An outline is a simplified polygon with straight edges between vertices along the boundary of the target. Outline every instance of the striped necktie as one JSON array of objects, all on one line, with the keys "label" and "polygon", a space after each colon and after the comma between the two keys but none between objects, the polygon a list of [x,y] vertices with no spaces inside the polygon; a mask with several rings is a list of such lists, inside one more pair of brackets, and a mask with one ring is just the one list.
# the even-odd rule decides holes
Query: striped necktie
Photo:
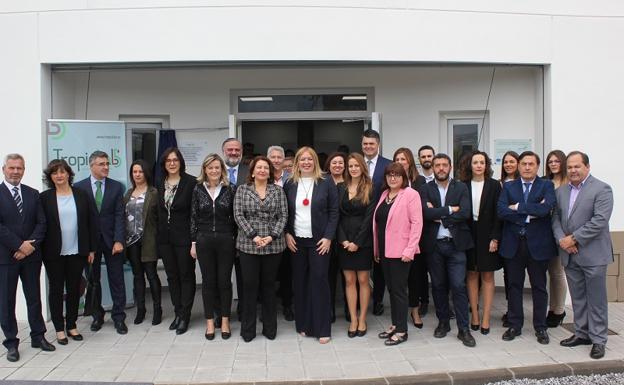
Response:
[{"label": "striped necktie", "polygon": [[14,188],[13,186],[13,198],[16,204],[18,210],[21,215],[23,212],[23,204],[22,199],[19,193],[19,189],[16,185]]}]

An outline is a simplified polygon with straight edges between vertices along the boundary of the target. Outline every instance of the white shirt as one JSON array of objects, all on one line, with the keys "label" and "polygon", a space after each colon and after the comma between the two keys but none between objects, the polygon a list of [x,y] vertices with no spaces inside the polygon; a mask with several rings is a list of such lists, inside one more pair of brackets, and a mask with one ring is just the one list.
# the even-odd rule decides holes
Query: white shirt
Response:
[{"label": "white shirt", "polygon": [[368,166],[369,175],[371,179],[372,179],[379,156],[379,154],[377,154],[374,158],[370,159],[365,158],[366,163]]},{"label": "white shirt", "polygon": [[18,193],[23,203],[23,198],[21,188],[21,183],[20,183],[16,186],[15,186],[8,182],[9,181],[4,180],[3,182],[8,189],[12,197],[14,194],[13,189],[16,187],[18,188]]},{"label": "white shirt", "polygon": [[214,196],[211,192],[208,183],[204,182],[204,186],[209,195],[213,201],[214,202],[215,202],[221,191],[223,186],[223,182],[220,182],[216,187],[214,192]]},{"label": "white shirt", "polygon": [[475,181],[471,181],[472,209],[473,220],[478,221],[480,205],[482,193],[484,185],[484,181]]},{"label": "white shirt", "polygon": [[426,181],[426,183],[428,183],[434,180],[435,176],[433,172],[432,171],[431,175],[427,175],[423,173],[423,175]]},{"label": "white shirt", "polygon": [[[97,189],[97,187],[96,183],[97,179],[93,176],[91,174],[90,178],[93,195],[95,197]],[[105,179],[102,179],[101,182],[101,186],[102,196],[104,195],[105,189]]]},{"label": "white shirt", "polygon": [[[450,177],[446,186],[446,187],[442,186],[436,179],[436,184],[438,188],[440,195],[441,207],[445,207],[445,200],[446,194],[451,180]],[[446,238],[453,238],[450,232],[441,222],[438,230],[437,239]],[[452,209],[449,206],[449,214],[452,213]]]},{"label": "white shirt", "polygon": [[[312,196],[314,188],[314,179],[310,177],[301,177],[298,183],[295,206],[295,210],[294,231],[296,236],[302,238],[312,238],[311,206]],[[303,200],[307,198],[310,202],[307,206],[303,204]]]}]

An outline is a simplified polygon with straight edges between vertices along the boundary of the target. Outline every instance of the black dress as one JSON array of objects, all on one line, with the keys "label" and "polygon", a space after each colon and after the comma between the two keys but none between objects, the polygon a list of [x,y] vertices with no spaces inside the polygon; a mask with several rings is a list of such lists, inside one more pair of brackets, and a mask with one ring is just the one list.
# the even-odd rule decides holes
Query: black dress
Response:
[{"label": "black dress", "polygon": [[[373,257],[372,240],[372,217],[375,207],[375,203],[371,193],[368,205],[364,205],[361,201],[349,198],[348,192],[344,185],[339,185],[339,205],[340,217],[338,226],[337,243],[338,253],[340,264],[342,270],[351,270],[356,271],[371,270]],[[359,246],[357,252],[350,252],[342,247],[342,242],[346,240],[354,243]]]},{"label": "black dress", "polygon": [[[489,245],[492,238],[500,241],[502,224],[497,215],[497,204],[501,189],[499,182],[491,178],[486,177],[481,195],[478,221],[474,221],[471,214],[469,221],[468,220],[475,247],[471,249],[467,250],[467,271],[487,272],[499,270],[502,266],[502,260],[500,256],[497,252],[493,253],[489,252]],[[472,201],[472,182],[468,182],[467,185],[471,203]]]}]

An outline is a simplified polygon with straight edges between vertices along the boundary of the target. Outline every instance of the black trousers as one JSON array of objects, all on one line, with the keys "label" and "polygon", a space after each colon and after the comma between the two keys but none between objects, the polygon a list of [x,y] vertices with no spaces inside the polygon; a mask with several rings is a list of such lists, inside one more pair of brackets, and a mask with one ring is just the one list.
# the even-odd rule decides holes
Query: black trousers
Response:
[{"label": "black trousers", "polygon": [[[125,260],[123,253],[112,255],[110,250],[98,250],[95,255],[90,275],[87,270],[87,277],[96,285],[89,285],[97,290],[101,290],[101,264],[103,256],[106,265],[108,281],[113,305],[111,313],[111,318],[116,322],[124,321],[126,317],[125,311],[126,301],[126,294],[123,267]],[[104,310],[99,302],[93,311],[92,315],[94,319],[103,319],[104,315]],[[101,301],[101,294],[95,297]]]},{"label": "black trousers", "polygon": [[396,333],[403,333],[407,332],[408,298],[408,280],[410,269],[412,262],[404,262],[399,258],[388,258],[382,257],[380,263],[383,269],[390,297],[391,311],[391,319],[392,323],[396,328]]},{"label": "black trousers", "polygon": [[17,337],[18,329],[15,314],[17,288],[18,284],[18,279],[21,280],[24,293],[27,305],[28,320],[30,328],[31,341],[40,341],[43,337],[46,331],[45,323],[42,315],[42,311],[40,293],[40,283],[41,261],[37,262],[19,262],[7,265],[0,265],[0,325],[4,333],[5,337],[3,344],[6,348],[17,347],[20,341]]},{"label": "black trousers", "polygon": [[235,255],[235,241],[232,233],[199,232],[197,237],[196,250],[202,276],[202,296],[204,311],[204,315],[206,319],[213,319],[215,313],[223,317],[230,317],[231,312],[232,294],[232,287],[231,276]]},{"label": "black trousers", "polygon": [[307,336],[320,337],[331,337],[330,292],[328,274],[330,254],[320,255],[316,250],[316,244],[313,239],[303,238],[296,238],[297,250],[292,259],[293,273],[293,282],[295,301],[295,320],[297,333],[305,332]]},{"label": "black trousers", "polygon": [[282,254],[279,270],[278,277],[279,285],[278,296],[280,297],[283,308],[292,306],[293,291],[292,270],[292,265],[291,261],[292,255],[290,250],[286,249]]},{"label": "black trousers", "polygon": [[270,337],[275,337],[277,330],[277,321],[276,298],[275,284],[282,254],[282,253],[262,255],[250,254],[239,252],[241,266],[242,270],[244,299],[242,305],[241,336],[244,338],[253,338],[256,334],[257,305],[258,291],[261,291],[263,326],[263,334]]},{"label": "black trousers", "polygon": [[417,307],[421,304],[429,304],[429,284],[427,262],[427,254],[422,253],[414,256],[414,260],[411,265],[408,281],[409,301],[409,307]]},{"label": "black trousers", "polygon": [[190,246],[174,246],[170,244],[161,244],[159,248],[165,269],[172,303],[174,307],[175,315],[186,321],[190,319],[196,288],[195,261],[190,254]]},{"label": "black trousers", "polygon": [[145,276],[149,282],[151,295],[152,296],[154,309],[161,308],[161,290],[162,285],[157,273],[157,261],[142,262],[141,259],[142,250],[140,241],[133,244],[127,248],[126,255],[132,267],[134,288],[133,291],[135,302],[138,309],[145,310],[145,299],[146,287]]},{"label": "black trousers", "polygon": [[384,277],[384,272],[381,263],[373,262],[373,270],[372,274],[373,282],[373,300],[374,304],[378,303],[382,303],[386,286],[385,278]]},{"label": "black trousers", "polygon": [[[75,329],[77,320],[80,296],[80,284],[82,276],[82,272],[87,262],[87,257],[78,255],[68,255],[44,261],[49,283],[49,289],[48,298],[51,316],[56,332]],[[63,317],[63,305],[65,302],[66,315]],[[64,301],[64,294],[66,291],[66,296]]]},{"label": "black trousers", "polygon": [[521,330],[524,322],[523,303],[523,292],[525,277],[525,268],[528,273],[531,286],[533,309],[533,326],[536,331],[547,329],[546,319],[548,303],[548,295],[546,287],[547,277],[548,261],[538,261],[532,258],[527,243],[526,239],[521,239],[516,254],[513,258],[505,258],[504,263],[507,268],[509,288],[508,289],[508,321],[510,326],[517,330]]}]

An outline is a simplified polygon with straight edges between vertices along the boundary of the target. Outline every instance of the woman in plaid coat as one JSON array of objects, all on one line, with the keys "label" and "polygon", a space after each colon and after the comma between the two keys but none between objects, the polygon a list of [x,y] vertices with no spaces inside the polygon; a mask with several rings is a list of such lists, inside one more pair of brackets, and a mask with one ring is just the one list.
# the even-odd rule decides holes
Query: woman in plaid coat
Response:
[{"label": "woman in plaid coat", "polygon": [[241,328],[241,335],[245,342],[249,342],[256,337],[256,301],[259,287],[261,288],[263,327],[262,335],[271,340],[275,338],[277,330],[277,319],[275,285],[282,253],[286,247],[283,231],[288,218],[287,202],[283,189],[273,183],[274,170],[271,162],[265,156],[257,156],[251,163],[247,183],[237,188],[234,200],[234,218],[239,227],[236,246],[240,253],[243,283],[243,296]]}]

